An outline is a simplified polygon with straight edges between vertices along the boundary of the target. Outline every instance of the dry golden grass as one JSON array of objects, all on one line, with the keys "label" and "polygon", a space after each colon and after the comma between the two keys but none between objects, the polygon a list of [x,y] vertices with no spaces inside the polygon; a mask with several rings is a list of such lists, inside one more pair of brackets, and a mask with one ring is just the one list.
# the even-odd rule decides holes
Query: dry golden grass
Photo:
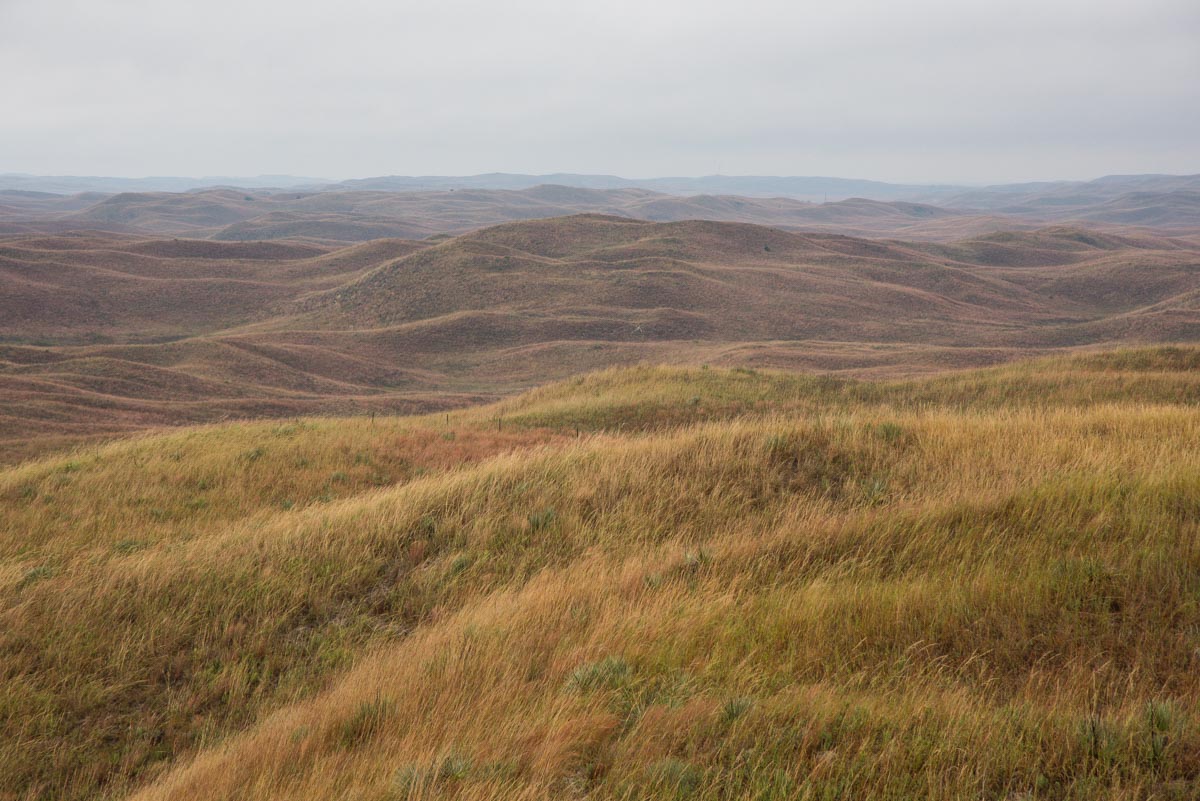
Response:
[{"label": "dry golden grass", "polygon": [[10,468],[0,475],[0,797],[184,799],[623,798],[1195,798],[1200,783],[1200,348],[1178,348],[1059,359],[922,381],[871,383],[710,369],[616,369],[452,416],[232,425],[148,436]]}]

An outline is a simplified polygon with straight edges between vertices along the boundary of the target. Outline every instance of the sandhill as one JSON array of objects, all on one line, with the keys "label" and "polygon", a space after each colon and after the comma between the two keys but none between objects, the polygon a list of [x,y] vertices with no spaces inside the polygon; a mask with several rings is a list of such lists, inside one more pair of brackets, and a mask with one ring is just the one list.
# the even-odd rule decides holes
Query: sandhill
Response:
[{"label": "sandhill", "polygon": [[39,449],[92,436],[155,426],[245,417],[440,409],[495,398],[583,371],[645,362],[752,366],[841,372],[857,376],[902,375],[995,363],[1060,348],[1196,340],[1200,334],[1200,246],[1186,239],[1105,234],[1066,227],[996,234],[945,244],[868,240],[828,234],[803,234],[745,224],[712,222],[651,223],[610,216],[585,215],[507,224],[440,241],[382,240],[344,248],[326,244],[155,239],[109,234],[11,238],[0,246],[7,344],[0,345],[0,433],[9,461]]},{"label": "sandhill", "polygon": [[[1197,668],[1200,350],[1174,347],[1082,355],[898,382],[700,367],[612,369],[549,386],[479,409],[423,417],[286,420],[192,428],[85,448],[0,471],[0,796],[32,800],[106,798],[147,800],[517,798],[988,798],[1189,799],[1200,784],[1200,672]],[[617,233],[592,227],[593,244]]]},{"label": "sandhill", "polygon": [[1146,227],[1162,230],[1177,230],[1194,232],[1200,217],[1200,190],[1164,193],[1148,192],[1129,193],[1081,211],[1078,216],[1083,220],[1122,225]]},{"label": "sandhill", "polygon": [[443,234],[459,234],[506,222],[594,213],[657,221],[705,220],[749,223],[800,231],[945,242],[1004,230],[1028,230],[1058,222],[1117,232],[1136,230],[1184,235],[1200,232],[1195,181],[1186,177],[1141,176],[1128,180],[993,187],[955,195],[935,194],[933,204],[894,198],[852,197],[819,203],[787,196],[681,195],[637,187],[538,185],[514,189],[461,186],[437,189],[384,182],[290,189],[211,188],[189,192],[129,192],[112,195],[83,194],[70,196],[10,189],[0,197],[0,234],[60,233],[87,228],[134,234],[244,241],[295,239],[332,245],[381,238],[423,238]]},{"label": "sandhill", "polygon": [[387,235],[419,236],[464,231],[513,220],[542,218],[584,211],[617,212],[633,198],[641,198],[649,193],[541,187],[523,191],[435,192],[396,193],[372,191],[308,191],[286,192],[207,190],[189,193],[130,193],[112,196],[69,216],[69,220],[78,227],[116,226],[156,234],[200,236],[221,239],[273,239],[299,236],[345,241],[360,241]]},{"label": "sandhill", "polygon": [[424,226],[389,217],[337,214],[310,214],[290,212],[273,212],[226,226],[213,235],[212,239],[227,241],[300,240],[314,240],[334,243],[361,242],[384,238],[421,238],[437,232]]},{"label": "sandhill", "polygon": [[[428,248],[294,305],[300,316],[287,316],[289,326],[310,319],[312,327],[369,328],[455,320],[465,312],[510,316],[517,327],[541,321],[583,339],[752,341],[822,339],[954,345],[1038,347],[1078,337],[1077,328],[1116,313],[1154,315],[1147,307],[1196,288],[1198,252],[1188,242],[1095,235],[1067,228],[971,239],[952,246],[917,245],[788,232],[749,225],[703,222],[653,224],[615,218],[581,216],[495,227]],[[1130,293],[1128,283],[1136,274],[1138,290]]]},{"label": "sandhill", "polygon": [[940,198],[939,203],[954,208],[977,208],[1001,211],[1014,209],[1035,210],[1052,213],[1056,207],[1066,213],[1077,213],[1081,208],[1112,201],[1132,193],[1168,193],[1200,191],[1200,175],[1113,175],[1087,182],[1065,181],[990,186],[966,191]]},{"label": "sandhill", "polygon": [[297,243],[267,242],[225,242],[153,239],[102,232],[77,232],[58,236],[32,236],[0,240],[0,341],[48,344],[75,341],[153,341],[219,330],[259,316],[268,304],[345,281],[348,276],[419,248],[419,244],[389,239],[336,252],[330,248]]}]

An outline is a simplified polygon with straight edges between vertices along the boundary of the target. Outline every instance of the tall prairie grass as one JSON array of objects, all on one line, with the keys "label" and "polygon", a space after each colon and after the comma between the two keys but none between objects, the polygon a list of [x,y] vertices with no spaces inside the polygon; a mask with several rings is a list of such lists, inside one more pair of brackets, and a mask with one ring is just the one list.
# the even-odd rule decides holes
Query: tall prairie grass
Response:
[{"label": "tall prairie grass", "polygon": [[17,466],[0,473],[0,797],[184,799],[785,798],[1196,798],[1200,782],[1200,350],[1183,348],[1055,360],[913,382],[872,384],[743,371],[655,368],[604,371],[482,409],[424,418],[243,424],[149,436]]}]

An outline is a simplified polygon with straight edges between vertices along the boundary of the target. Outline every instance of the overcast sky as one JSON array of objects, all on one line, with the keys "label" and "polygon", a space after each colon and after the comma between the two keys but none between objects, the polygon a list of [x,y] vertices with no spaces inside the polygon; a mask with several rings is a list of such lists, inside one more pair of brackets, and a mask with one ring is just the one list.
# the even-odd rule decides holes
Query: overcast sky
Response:
[{"label": "overcast sky", "polygon": [[1138,172],[1200,173],[1200,0],[824,0],[817,2],[762,0],[426,0],[0,0],[0,172],[109,175],[247,175],[281,173],[337,178],[390,174],[466,174],[495,171],[612,173],[630,177],[723,174],[831,175],[908,182],[1004,182]]}]

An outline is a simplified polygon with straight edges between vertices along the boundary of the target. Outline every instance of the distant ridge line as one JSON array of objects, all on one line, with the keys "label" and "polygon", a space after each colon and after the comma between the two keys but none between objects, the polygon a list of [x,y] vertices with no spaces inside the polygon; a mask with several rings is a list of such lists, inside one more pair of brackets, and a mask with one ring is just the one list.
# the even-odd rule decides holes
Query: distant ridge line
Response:
[{"label": "distant ridge line", "polygon": [[923,202],[949,202],[962,195],[996,198],[1067,191],[1075,189],[1103,191],[1125,190],[1172,191],[1180,189],[1200,189],[1200,174],[1186,175],[1147,174],[1141,175],[1107,175],[1091,181],[1046,181],[980,186],[938,183],[894,183],[865,179],[819,176],[716,175],[698,176],[673,176],[633,179],[607,174],[553,173],[546,174],[490,173],[462,176],[417,176],[391,175],[341,180],[286,175],[181,177],[157,176],[136,178],[95,176],[42,176],[20,173],[4,173],[0,175],[0,191],[30,191],[69,194],[84,192],[120,193],[142,191],[183,192],[222,187],[246,189],[284,189],[310,191],[333,191],[353,189],[384,191],[418,191],[472,189],[527,189],[548,184],[587,189],[642,189],[676,195],[717,194],[762,197],[779,196],[818,202],[856,197],[878,200],[907,200]]}]

